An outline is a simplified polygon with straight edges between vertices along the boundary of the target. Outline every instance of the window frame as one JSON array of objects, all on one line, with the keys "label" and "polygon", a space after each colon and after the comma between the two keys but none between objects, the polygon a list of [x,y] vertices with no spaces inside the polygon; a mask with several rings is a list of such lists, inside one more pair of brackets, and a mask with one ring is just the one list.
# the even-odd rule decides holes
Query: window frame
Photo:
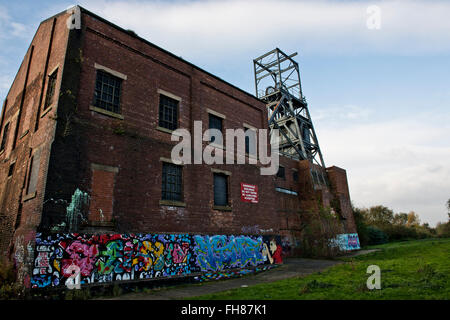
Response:
[{"label": "window frame", "polygon": [[[281,179],[286,180],[286,171],[284,166],[280,165],[279,164],[278,172],[277,170],[276,177]],[[284,172],[283,173],[281,176],[280,172]],[[282,169],[284,170],[281,170]]]},{"label": "window frame", "polygon": [[[94,88],[94,94],[92,106],[96,109],[96,111],[109,113],[118,115],[122,115],[122,106],[123,86],[123,82],[125,79],[102,68],[96,68],[96,78]],[[112,103],[102,99],[105,85],[113,88],[111,95]],[[113,80],[118,84],[118,89],[116,84],[105,83],[103,80],[105,76],[110,78],[108,80]],[[99,81],[99,75],[102,75],[101,84],[101,88],[99,89],[97,88]],[[108,109],[108,106],[104,107],[98,102],[102,102],[105,104],[110,104],[112,109]],[[118,98],[117,106],[115,105],[116,91],[118,91]]]},{"label": "window frame", "polygon": [[[215,139],[216,137],[213,136],[209,137],[209,142],[212,144],[223,146],[224,146],[224,118],[216,114],[209,112],[208,113],[208,129],[214,129],[219,130],[222,134],[222,141],[218,143]],[[212,127],[211,124],[215,121],[217,122],[215,123],[220,123],[220,129],[216,127]],[[211,139],[214,138],[214,141]],[[214,119],[213,120],[213,121],[210,120]]]},{"label": "window frame", "polygon": [[[183,172],[183,165],[177,165],[167,161],[162,161],[161,176],[161,201],[170,202],[176,202],[181,203],[184,201]],[[168,190],[166,189],[169,184],[167,180],[167,170],[164,169],[170,167],[177,168],[178,172],[175,179],[180,181],[175,181],[175,189],[179,184],[179,192]],[[179,198],[177,199],[173,197],[167,197],[167,193],[174,194],[179,194]],[[166,193],[166,198],[165,196]]]},{"label": "window frame", "polygon": [[[164,131],[168,131],[170,132],[174,131],[179,128],[180,108],[180,104],[181,100],[176,98],[172,95],[162,91],[158,89],[158,128]],[[176,119],[169,121],[161,118],[165,115],[164,111],[170,109],[168,108],[172,108],[171,113],[172,113],[171,117]],[[163,98],[170,102],[175,102],[175,112],[173,110],[173,106],[167,105],[162,105]],[[165,123],[170,123],[169,128]],[[162,109],[163,106],[163,111]]]},{"label": "window frame", "polygon": [[6,149],[8,141],[8,136],[11,122],[8,122],[4,125],[2,135],[2,139],[0,145],[0,152],[2,152]]},{"label": "window frame", "polygon": [[292,178],[294,182],[298,182],[299,180],[299,174],[297,170],[291,170],[293,171],[292,176]]},{"label": "window frame", "polygon": [[43,109],[44,111],[51,107],[54,103],[54,99],[56,90],[56,86],[58,77],[58,72],[59,68],[56,68],[55,70],[48,75],[47,87],[45,100]]},{"label": "window frame", "polygon": [[[41,149],[38,149],[33,152],[29,162],[27,179],[26,186],[26,196],[24,200],[28,200],[35,196],[36,195],[39,177],[39,173],[41,164]],[[34,190],[30,191],[30,186],[31,180],[34,174],[36,174],[36,179],[35,184],[33,187]],[[36,168],[36,171],[32,170]]]},{"label": "window frame", "polygon": [[[230,205],[230,189],[229,191],[230,185],[230,175],[226,173],[223,172],[213,171],[213,201],[214,209],[223,209],[227,208],[228,210],[231,206]],[[226,198],[225,204],[219,203],[216,202],[216,177],[220,177],[225,179],[225,189],[224,187],[225,193],[225,200]]]},{"label": "window frame", "polygon": [[245,137],[245,155],[250,158],[252,158],[256,160],[258,160],[258,156],[257,143],[258,137],[257,130],[256,128],[245,123],[243,125],[244,129],[244,133],[245,133],[248,131],[249,131],[253,132],[255,140],[255,153],[250,153],[250,137],[246,134]]}]

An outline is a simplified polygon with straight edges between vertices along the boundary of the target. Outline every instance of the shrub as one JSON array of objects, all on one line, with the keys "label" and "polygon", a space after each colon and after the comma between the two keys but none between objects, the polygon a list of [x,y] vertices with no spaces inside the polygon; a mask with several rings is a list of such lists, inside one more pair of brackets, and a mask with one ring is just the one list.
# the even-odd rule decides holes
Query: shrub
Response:
[{"label": "shrub", "polygon": [[436,233],[438,237],[450,237],[450,221],[446,223],[438,223],[436,227]]},{"label": "shrub", "polygon": [[0,299],[3,300],[3,299],[7,300],[21,298],[23,294],[22,289],[16,282],[16,275],[13,267],[10,263],[2,262],[0,265]]},{"label": "shrub", "polygon": [[304,225],[301,242],[302,254],[303,256],[318,257],[331,257],[336,256],[339,252],[339,247],[330,245],[330,240],[336,238],[339,233],[341,233],[341,223],[331,212],[330,208],[325,208],[321,207],[318,212],[301,212],[301,219]]},{"label": "shrub", "polygon": [[383,244],[388,242],[388,238],[387,234],[380,229],[376,227],[370,226],[367,227],[368,235],[368,244],[371,245]]}]

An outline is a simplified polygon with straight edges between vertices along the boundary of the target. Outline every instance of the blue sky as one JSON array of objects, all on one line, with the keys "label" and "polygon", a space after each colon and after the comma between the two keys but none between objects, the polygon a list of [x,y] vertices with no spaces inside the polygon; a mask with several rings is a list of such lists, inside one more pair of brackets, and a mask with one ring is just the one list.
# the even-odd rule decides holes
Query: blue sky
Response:
[{"label": "blue sky", "polygon": [[[254,94],[254,84],[252,59],[276,47],[288,53],[299,52],[295,58],[300,65],[303,91],[307,99],[326,165],[337,165],[347,170],[352,201],[358,206],[386,205],[396,212],[416,211],[423,222],[428,222],[432,225],[447,218],[445,203],[450,194],[450,1],[295,1],[291,0],[159,1],[96,0],[75,2],[65,1],[23,1],[17,2],[0,0],[0,100],[4,99],[40,21],[73,5],[78,4],[162,47],[237,86]],[[380,11],[380,29],[368,29],[367,22],[371,15],[366,8],[375,4]]]}]

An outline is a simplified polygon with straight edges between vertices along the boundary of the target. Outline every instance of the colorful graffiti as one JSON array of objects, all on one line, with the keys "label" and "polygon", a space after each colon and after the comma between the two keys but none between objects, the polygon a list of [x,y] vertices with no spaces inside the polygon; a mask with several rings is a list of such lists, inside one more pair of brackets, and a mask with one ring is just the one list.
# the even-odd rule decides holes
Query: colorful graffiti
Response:
[{"label": "colorful graffiti", "polygon": [[195,251],[197,258],[197,263],[201,270],[214,271],[230,268],[241,268],[249,266],[255,266],[264,263],[264,260],[261,251],[261,246],[263,245],[263,241],[262,237],[243,236],[227,236],[223,235],[205,236],[195,235],[194,238],[196,244]]},{"label": "colorful graffiti", "polygon": [[354,234],[339,234],[335,240],[333,242],[334,245],[338,246],[340,250],[345,251],[357,250],[360,249],[360,245],[359,238],[357,233],[352,233]]},{"label": "colorful graffiti", "polygon": [[268,259],[271,264],[281,264],[282,262],[282,252],[283,250],[281,245],[276,243],[278,242],[274,236],[273,238],[271,238],[269,242],[269,246],[268,247],[266,243],[263,244],[263,250],[262,252],[264,256]]},{"label": "colorful graffiti", "polygon": [[74,270],[78,270],[78,278],[81,284],[145,279],[176,276],[200,272],[216,272],[228,269],[255,267],[262,264],[281,263],[266,252],[266,236],[200,235],[178,234],[129,234],[91,235],[73,233],[47,235],[37,234],[35,256],[31,283],[33,288],[63,286],[69,278],[74,279]]}]

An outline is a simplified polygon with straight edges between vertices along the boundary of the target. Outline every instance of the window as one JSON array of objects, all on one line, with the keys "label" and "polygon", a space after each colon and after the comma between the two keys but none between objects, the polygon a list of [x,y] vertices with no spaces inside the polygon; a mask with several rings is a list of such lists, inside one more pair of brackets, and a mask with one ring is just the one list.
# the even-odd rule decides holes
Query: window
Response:
[{"label": "window", "polygon": [[111,112],[119,114],[121,113],[120,106],[120,100],[122,79],[114,76],[101,70],[97,70],[97,76],[94,97],[94,106]]},{"label": "window", "polygon": [[228,176],[224,174],[216,173],[214,173],[214,205],[219,206],[228,206]]},{"label": "window", "polygon": [[119,170],[119,168],[100,164],[91,163],[92,176],[91,185],[91,192],[89,200],[89,209],[88,220],[93,222],[96,221],[101,221],[105,223],[112,223],[114,208],[113,202],[116,176]]},{"label": "window", "polygon": [[277,187],[274,189],[278,192],[279,192],[292,195],[297,195],[299,194],[295,191],[283,188]]},{"label": "window", "polygon": [[245,133],[245,153],[254,157],[257,158],[256,141],[257,139],[256,134],[257,136],[256,129],[244,127]]},{"label": "window", "polygon": [[[217,116],[210,113],[209,114],[209,129],[216,129],[222,132],[223,126],[223,124],[222,123],[223,119]],[[211,136],[210,138],[210,142],[215,142],[219,144],[222,144],[222,141],[220,141],[217,139],[216,138],[218,137]]]},{"label": "window", "polygon": [[160,96],[159,111],[159,126],[171,130],[176,130],[178,126],[178,101],[176,100],[161,94]]},{"label": "window", "polygon": [[10,123],[7,123],[4,128],[3,133],[2,141],[1,142],[0,151],[3,151],[5,149],[7,141],[8,136],[9,126]]},{"label": "window", "polygon": [[314,184],[317,185],[324,185],[324,187],[327,183],[325,179],[324,173],[321,171],[319,171],[311,170],[313,181]]},{"label": "window", "polygon": [[250,154],[250,138],[247,134],[245,137],[245,152],[246,154]]},{"label": "window", "polygon": [[37,183],[39,170],[40,162],[40,151],[39,149],[32,157],[30,163],[29,175],[28,180],[27,190],[27,194],[31,194],[35,192],[36,190]]},{"label": "window", "polygon": [[293,180],[296,182],[298,182],[299,178],[298,173],[297,171],[293,171]]},{"label": "window", "polygon": [[182,201],[182,167],[174,164],[163,162],[162,183],[162,200]]},{"label": "window", "polygon": [[279,166],[279,168],[277,172],[276,176],[280,178],[285,179],[285,168],[281,166]]},{"label": "window", "polygon": [[49,76],[47,90],[45,103],[44,105],[44,109],[46,109],[52,105],[55,91],[57,76],[58,69]]},{"label": "window", "polygon": [[10,164],[8,173],[8,177],[11,177],[12,176],[14,172],[15,162],[11,164]]}]

